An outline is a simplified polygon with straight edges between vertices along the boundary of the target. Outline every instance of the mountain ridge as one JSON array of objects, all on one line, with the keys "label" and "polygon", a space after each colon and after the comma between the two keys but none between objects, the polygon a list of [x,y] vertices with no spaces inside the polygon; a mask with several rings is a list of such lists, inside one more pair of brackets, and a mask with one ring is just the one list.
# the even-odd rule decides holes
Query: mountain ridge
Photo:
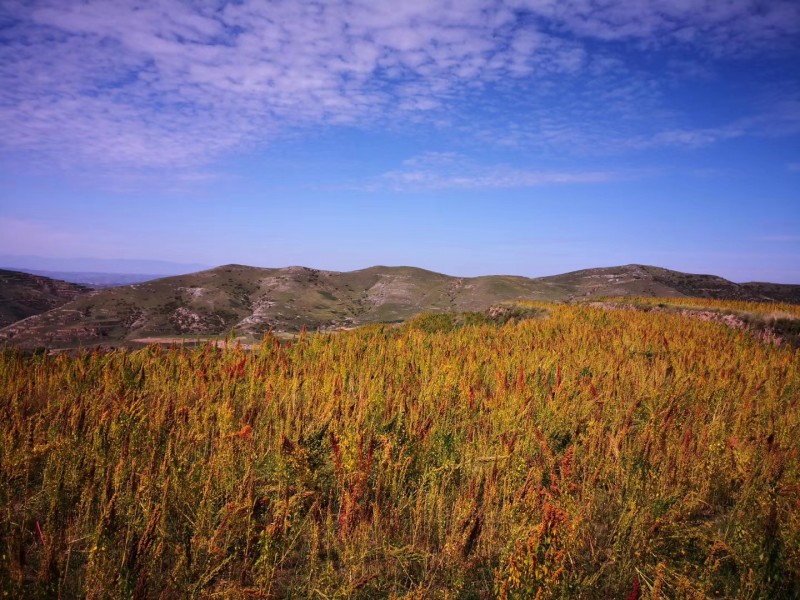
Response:
[{"label": "mountain ridge", "polygon": [[218,336],[234,330],[239,335],[255,338],[268,331],[296,332],[303,327],[327,330],[378,322],[401,322],[420,312],[483,311],[496,304],[521,299],[548,301],[568,301],[609,296],[646,296],[691,297],[800,303],[800,285],[760,283],[738,284],[717,276],[692,274],[639,264],[587,269],[537,278],[508,275],[458,277],[409,266],[375,266],[348,272],[331,271],[299,266],[268,268],[231,264],[188,274],[84,293],[63,305],[0,329],[0,341],[24,347],[127,343],[142,338],[157,336]]},{"label": "mountain ridge", "polygon": [[0,269],[0,328],[65,304],[80,295],[89,292],[89,287],[43,276],[11,270]]}]

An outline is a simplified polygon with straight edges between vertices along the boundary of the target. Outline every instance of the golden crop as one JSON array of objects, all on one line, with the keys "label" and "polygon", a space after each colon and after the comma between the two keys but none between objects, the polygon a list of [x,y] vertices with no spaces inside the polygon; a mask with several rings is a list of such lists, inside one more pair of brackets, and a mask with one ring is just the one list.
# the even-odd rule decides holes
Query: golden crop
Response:
[{"label": "golden crop", "polygon": [[619,297],[610,300],[619,302],[654,307],[661,306],[682,308],[698,310],[709,310],[746,316],[756,316],[762,320],[767,321],[778,318],[800,318],[800,306],[795,304],[780,303],[776,302],[764,303],[749,301],[720,300],[704,298],[687,297],[683,298],[677,297],[668,298],[648,297],[639,297],[631,298]]},{"label": "golden crop", "polygon": [[150,349],[49,357],[6,350],[0,357],[0,583],[10,597],[165,598],[791,598],[800,593],[800,354],[790,347],[761,343],[748,332],[664,312],[607,311],[587,306],[549,305],[547,318],[427,333],[411,324],[395,329],[373,326],[333,335],[306,335],[289,344],[267,336],[259,348]]}]

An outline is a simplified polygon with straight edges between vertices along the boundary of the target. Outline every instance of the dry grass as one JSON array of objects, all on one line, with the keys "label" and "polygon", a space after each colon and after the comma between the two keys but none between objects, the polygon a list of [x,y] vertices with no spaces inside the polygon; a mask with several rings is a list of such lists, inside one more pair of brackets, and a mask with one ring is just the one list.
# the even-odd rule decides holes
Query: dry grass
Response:
[{"label": "dry grass", "polygon": [[309,335],[285,344],[269,337],[257,348],[149,349],[50,357],[5,351],[0,358],[0,583],[10,597],[165,598],[793,598],[800,594],[800,355],[793,348],[762,344],[745,332],[664,312],[605,311],[586,306],[548,306],[550,317],[498,325],[468,325],[445,332],[374,326],[335,335]]},{"label": "dry grass", "polygon": [[748,301],[719,300],[704,298],[685,298],[631,297],[625,298],[610,298],[612,302],[628,303],[641,306],[661,307],[680,307],[698,310],[713,310],[727,313],[745,315],[757,315],[766,319],[787,318],[800,318],[800,305],[774,302],[764,303]]}]

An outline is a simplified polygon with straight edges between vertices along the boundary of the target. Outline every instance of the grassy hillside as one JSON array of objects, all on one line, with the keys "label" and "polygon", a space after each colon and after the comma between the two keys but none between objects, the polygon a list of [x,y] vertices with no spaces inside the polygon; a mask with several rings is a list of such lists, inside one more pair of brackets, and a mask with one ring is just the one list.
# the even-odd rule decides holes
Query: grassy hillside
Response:
[{"label": "grassy hillside", "polygon": [[0,583],[11,597],[438,598],[796,598],[800,593],[800,354],[790,347],[761,343],[747,331],[669,311],[618,310],[582,305],[531,305],[535,318],[498,326],[424,316],[396,329],[376,325],[335,335],[305,335],[287,344],[267,337],[257,349],[140,350],[51,357],[8,350],[0,355]]},{"label": "grassy hillside", "polygon": [[764,301],[800,303],[800,285],[757,283],[738,284],[717,276],[685,273],[653,266],[639,265],[629,265],[620,267],[589,269],[539,279],[558,287],[563,294],[571,298],[607,296],[693,297],[725,300]]},{"label": "grassy hillside", "polygon": [[767,298],[770,293],[783,300],[800,296],[800,286],[773,286],[761,288],[741,286],[717,277],[685,274],[638,265],[590,270],[537,279],[509,276],[458,278],[409,267],[376,267],[344,273],[303,268],[263,269],[238,265],[230,265],[202,272],[100,291],[20,324],[0,330],[0,339],[23,347],[115,344],[160,336],[225,336],[233,329],[238,336],[256,340],[266,331],[298,332],[305,326],[311,329],[337,329],[378,322],[401,322],[422,311],[444,312],[483,311],[496,304],[519,299],[560,301],[607,296],[693,296],[750,300]]},{"label": "grassy hillside", "polygon": [[485,310],[494,303],[520,298],[549,297],[532,279],[509,277],[457,278],[409,267],[377,267],[346,273],[322,271],[299,267],[280,269],[262,269],[237,265],[230,265],[212,270],[101,291],[16,327],[6,328],[0,336],[22,346],[62,346],[116,342],[161,335],[224,335],[234,328],[239,335],[255,338],[270,330],[298,332],[303,326],[313,329],[347,327],[374,322],[400,322],[422,311]]},{"label": "grassy hillside", "polygon": [[0,270],[0,328],[25,318],[48,311],[64,304],[90,291],[87,287],[41,276],[7,270]]}]

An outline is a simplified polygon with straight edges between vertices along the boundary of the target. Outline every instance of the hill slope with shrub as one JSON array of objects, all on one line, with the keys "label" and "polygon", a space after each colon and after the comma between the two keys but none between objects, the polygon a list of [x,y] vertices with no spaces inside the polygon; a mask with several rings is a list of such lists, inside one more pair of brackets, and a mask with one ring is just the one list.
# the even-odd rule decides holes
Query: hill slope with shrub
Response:
[{"label": "hill slope with shrub", "polygon": [[44,314],[0,330],[0,340],[24,347],[61,347],[102,344],[113,345],[158,337],[224,336],[233,331],[237,336],[257,340],[265,331],[298,332],[303,328],[331,330],[378,322],[399,323],[421,312],[459,312],[484,311],[495,305],[516,300],[554,301],[577,300],[606,296],[702,297],[743,300],[800,300],[800,286],[753,284],[739,285],[714,276],[692,275],[637,265],[590,270],[534,279],[512,276],[454,277],[410,267],[376,267],[350,272],[324,271],[299,267],[272,269],[230,265],[206,271],[97,291]]}]

